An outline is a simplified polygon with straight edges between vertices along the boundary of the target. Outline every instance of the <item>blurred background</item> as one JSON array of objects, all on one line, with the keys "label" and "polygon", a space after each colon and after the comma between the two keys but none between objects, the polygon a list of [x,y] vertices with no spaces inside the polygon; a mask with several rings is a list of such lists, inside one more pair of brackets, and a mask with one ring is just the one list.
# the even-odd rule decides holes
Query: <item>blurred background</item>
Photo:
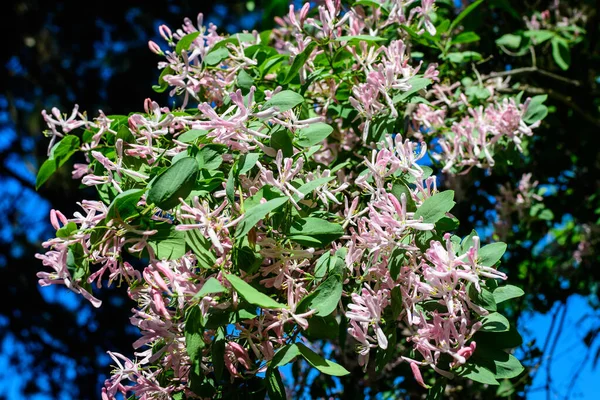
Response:
[{"label": "blurred background", "polygon": [[[2,216],[0,235],[0,399],[97,399],[110,368],[107,350],[133,355],[131,344],[139,334],[129,323],[131,304],[123,287],[102,288],[103,306],[97,310],[64,287],[39,288],[35,274],[42,265],[33,255],[41,250],[41,242],[54,234],[48,219],[51,207],[71,216],[80,200],[95,194],[79,189],[66,166],[36,193],[35,178],[39,165],[44,161],[48,144],[42,133],[45,128],[39,112],[54,107],[69,112],[75,103],[92,115],[100,108],[107,114],[122,114],[141,109],[147,96],[165,105],[173,103],[164,94],[158,95],[150,87],[158,80],[157,56],[147,49],[148,39],[161,43],[157,26],[179,27],[186,16],[193,19],[200,12],[222,32],[271,28],[274,16],[287,13],[288,1],[170,1],[107,0],[87,5],[75,0],[55,1],[20,0],[4,2],[0,59],[0,197]],[[489,392],[507,398],[556,399],[598,399],[600,391],[596,389],[600,354],[599,252],[600,184],[600,66],[599,1],[573,0],[568,2],[489,0],[465,22],[482,37],[479,52],[494,55],[485,66],[494,72],[526,65],[528,60],[501,55],[494,42],[497,32],[510,32],[524,27],[523,17],[555,6],[575,8],[585,14],[585,38],[572,49],[570,68],[561,72],[552,62],[549,48],[537,54],[538,65],[565,76],[570,83],[539,74],[527,76],[528,91],[549,94],[550,114],[538,130],[524,158],[504,169],[495,169],[492,174],[475,170],[465,176],[442,179],[444,185],[457,191],[455,214],[471,226],[461,226],[459,234],[467,235],[474,226],[483,236],[510,244],[503,266],[512,284],[522,287],[528,295],[510,306],[509,314],[523,335],[524,343],[516,352],[528,369],[511,391]],[[402,386],[402,379],[382,379],[376,382],[342,383],[333,397],[350,398],[412,397]],[[539,209],[502,206],[511,195],[517,205],[518,181],[529,172],[542,198]],[[331,396],[330,383],[313,376],[299,392],[306,398]],[[459,11],[467,2],[437,1]],[[475,397],[490,398],[488,392]],[[352,392],[353,385],[364,390]]]}]

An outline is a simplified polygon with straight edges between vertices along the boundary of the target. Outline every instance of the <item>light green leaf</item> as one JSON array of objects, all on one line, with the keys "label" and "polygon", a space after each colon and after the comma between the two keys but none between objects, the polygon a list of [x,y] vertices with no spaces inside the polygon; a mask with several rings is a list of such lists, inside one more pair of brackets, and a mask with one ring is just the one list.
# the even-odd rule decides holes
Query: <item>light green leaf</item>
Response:
[{"label": "light green leaf", "polygon": [[264,294],[260,292],[252,286],[237,276],[230,274],[224,274],[225,278],[229,281],[233,288],[250,304],[269,309],[280,309],[287,308],[287,306],[276,301]]},{"label": "light green leaf", "polygon": [[263,106],[263,110],[272,107],[278,108],[279,112],[283,112],[289,110],[302,103],[303,103],[304,99],[301,95],[293,91],[289,90],[284,90],[273,95]]},{"label": "light green leaf", "polygon": [[214,66],[220,64],[221,62],[229,57],[229,50],[225,47],[219,47],[212,50],[205,56],[203,61],[206,65],[210,66]]},{"label": "light green leaf", "polygon": [[459,367],[456,371],[458,375],[472,380],[478,382],[485,384],[494,385],[499,385],[498,381],[495,378],[493,373],[487,369],[471,362],[469,362],[464,365]]},{"label": "light green leaf", "polygon": [[512,49],[516,49],[520,46],[522,39],[522,37],[518,35],[510,34],[505,34],[496,40],[496,45],[501,46],[507,47]]},{"label": "light green leaf", "polygon": [[192,32],[182,37],[178,42],[176,46],[176,53],[180,55],[183,50],[187,51],[195,39],[197,39],[200,34],[200,32]]},{"label": "light green leaf", "polygon": [[333,127],[327,124],[323,123],[315,123],[306,128],[302,129],[297,132],[297,139],[296,141],[297,145],[304,147],[309,147],[317,144],[322,142],[326,138],[333,132]]},{"label": "light green leaf", "polygon": [[278,368],[269,368],[266,373],[267,387],[268,396],[270,400],[286,400],[288,397]]},{"label": "light green leaf", "polygon": [[507,300],[520,297],[524,295],[524,291],[520,288],[512,285],[505,285],[507,286],[502,286],[495,289],[493,293],[494,298],[496,303],[500,303]]},{"label": "light green leaf", "polygon": [[499,261],[506,250],[507,244],[500,242],[489,244],[481,248],[478,253],[478,258],[479,264],[485,266],[490,267],[494,265]]},{"label": "light green leaf", "polygon": [[197,138],[205,136],[209,132],[205,130],[192,129],[182,134],[177,137],[177,140],[184,143],[189,143],[194,142]]},{"label": "light green leaf", "polygon": [[[344,230],[340,224],[332,223],[319,218],[308,217],[294,221],[290,229],[290,239],[294,240],[295,242],[309,246],[323,247],[336,240],[344,234]],[[307,240],[307,238],[311,239],[313,240]]]},{"label": "light green leaf", "polygon": [[340,42],[358,42],[362,41],[369,42],[377,42],[386,41],[386,39],[381,37],[368,35],[355,35],[353,36],[342,36],[335,39],[335,41]]},{"label": "light green leaf", "polygon": [[478,35],[474,32],[462,32],[452,40],[452,44],[464,44],[479,41],[480,39],[479,35]]},{"label": "light green leaf", "polygon": [[548,113],[548,108],[543,104],[547,99],[548,96],[545,94],[543,95],[539,95],[532,97],[523,116],[523,120],[528,124],[534,123],[545,118]]},{"label": "light green leaf", "polygon": [[205,297],[208,294],[216,294],[225,292],[226,290],[216,278],[212,277],[206,281],[202,287],[199,292],[194,295],[194,299],[201,298]]},{"label": "light green leaf", "polygon": [[569,68],[571,61],[571,56],[569,46],[567,41],[559,36],[552,37],[552,54],[555,62],[561,69],[566,70]]},{"label": "light green leaf", "polygon": [[423,216],[423,223],[434,223],[444,217],[446,213],[450,211],[456,203],[453,201],[454,195],[454,191],[450,190],[438,193],[426,199],[423,203],[417,210],[414,215],[414,219],[418,219]]}]

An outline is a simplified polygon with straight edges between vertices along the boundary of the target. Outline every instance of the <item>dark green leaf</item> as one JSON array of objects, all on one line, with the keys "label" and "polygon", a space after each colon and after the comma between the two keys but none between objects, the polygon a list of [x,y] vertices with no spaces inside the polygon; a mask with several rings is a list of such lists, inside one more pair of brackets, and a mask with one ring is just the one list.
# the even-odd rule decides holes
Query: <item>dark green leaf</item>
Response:
[{"label": "dark green leaf", "polygon": [[185,199],[190,193],[194,187],[198,171],[198,164],[196,159],[191,157],[186,157],[177,161],[157,178],[152,185],[148,193],[147,200],[147,204],[154,204],[164,210],[168,210],[179,204],[179,198]]},{"label": "dark green leaf", "polygon": [[312,53],[317,44],[316,42],[310,42],[303,51],[296,56],[290,68],[281,84],[287,84],[293,80],[298,75],[299,71],[306,62]]},{"label": "dark green leaf", "polygon": [[259,204],[245,212],[243,219],[239,222],[236,228],[235,237],[240,238],[244,236],[260,221],[266,217],[266,215],[280,207],[288,201],[289,197],[278,197],[280,198],[275,198],[264,203]]}]

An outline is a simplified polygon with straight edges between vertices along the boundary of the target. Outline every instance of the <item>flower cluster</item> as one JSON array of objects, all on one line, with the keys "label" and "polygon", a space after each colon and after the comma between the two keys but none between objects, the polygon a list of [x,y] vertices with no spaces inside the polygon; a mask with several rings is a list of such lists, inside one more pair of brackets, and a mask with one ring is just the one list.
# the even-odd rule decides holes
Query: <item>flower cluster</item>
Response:
[{"label": "flower cluster", "polygon": [[[155,90],[183,96],[179,107],[171,109],[146,99],[143,112],[122,116],[100,116],[92,121],[76,109],[68,119],[56,110],[44,115],[54,142],[50,157],[83,150],[88,164],[75,164],[73,177],[96,189],[101,201],[83,201],[80,212],[69,219],[56,210],[50,215],[57,237],[44,243],[47,253],[38,256],[51,271],[38,273],[42,285],[63,284],[99,307],[101,296],[92,289],[92,283],[125,283],[136,305],[130,322],[140,330],[133,359],[109,352],[117,366],[103,388],[103,399],[132,395],[141,399],[224,397],[240,383],[256,380],[271,393],[284,393],[278,368],[300,356],[323,373],[341,376],[349,373],[343,366],[318,354],[311,343],[332,338],[319,330],[324,324],[347,332],[356,345],[358,362],[365,370],[373,353],[395,362],[408,362],[418,383],[427,387],[420,367],[448,378],[467,375],[479,330],[504,332],[509,326],[489,323],[501,319],[490,296],[505,275],[496,269],[505,247],[494,245],[481,247],[478,235],[461,238],[451,233],[459,223],[451,213],[454,192],[440,190],[433,169],[423,165],[428,151],[441,146],[433,156],[446,170],[492,166],[494,146],[511,142],[519,146],[535,124],[523,122],[529,103],[499,97],[472,109],[465,95],[449,96],[450,86],[427,87],[440,79],[436,64],[414,64],[409,56],[411,36],[406,33],[435,35],[433,0],[397,2],[385,14],[361,5],[344,11],[340,1],[328,0],[312,10],[307,3],[297,14],[293,7],[274,32],[220,36],[214,26],[195,26],[189,19],[176,31],[160,26],[168,51],[151,41],[150,49],[167,60],[158,63],[163,72]],[[406,132],[420,142],[399,135],[400,115],[412,115],[413,123],[426,128]],[[450,113],[461,116],[447,129]],[[429,92],[437,99],[432,102],[425,100]],[[187,108],[193,98],[198,109]],[[520,373],[518,361],[511,372]]]}]

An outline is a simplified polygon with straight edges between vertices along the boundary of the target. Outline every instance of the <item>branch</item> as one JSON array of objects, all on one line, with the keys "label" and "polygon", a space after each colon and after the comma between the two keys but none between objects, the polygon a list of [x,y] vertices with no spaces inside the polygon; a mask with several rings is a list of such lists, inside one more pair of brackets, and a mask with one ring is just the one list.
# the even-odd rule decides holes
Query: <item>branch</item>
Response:
[{"label": "branch", "polygon": [[577,87],[581,86],[581,82],[577,80],[573,80],[537,67],[534,66],[530,67],[524,67],[511,70],[507,71],[497,72],[493,72],[488,75],[484,77],[484,81],[498,77],[510,76],[515,75],[529,73],[538,73],[556,80],[573,85]]}]

